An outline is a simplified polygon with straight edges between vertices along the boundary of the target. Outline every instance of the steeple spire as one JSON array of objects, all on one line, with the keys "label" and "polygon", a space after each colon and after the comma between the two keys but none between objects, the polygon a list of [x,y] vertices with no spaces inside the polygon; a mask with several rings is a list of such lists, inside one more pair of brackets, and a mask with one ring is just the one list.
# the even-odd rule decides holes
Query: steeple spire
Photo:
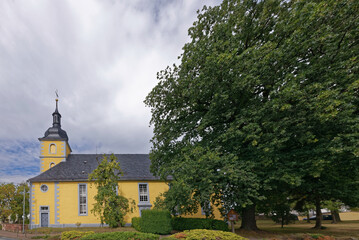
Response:
[{"label": "steeple spire", "polygon": [[44,137],[38,139],[41,141],[46,140],[59,140],[64,141],[62,140],[68,141],[68,137],[66,131],[65,132],[62,128],[61,130],[61,115],[58,110],[58,94],[56,89],[55,94],[56,92],[56,97],[55,102],[56,100],[56,106],[55,110],[52,115],[53,117],[53,126],[51,127],[45,132]]},{"label": "steeple spire", "polygon": [[53,115],[53,127],[58,128],[62,127],[61,126],[61,115],[58,110],[58,98],[56,98],[56,107],[55,112],[51,115]]}]

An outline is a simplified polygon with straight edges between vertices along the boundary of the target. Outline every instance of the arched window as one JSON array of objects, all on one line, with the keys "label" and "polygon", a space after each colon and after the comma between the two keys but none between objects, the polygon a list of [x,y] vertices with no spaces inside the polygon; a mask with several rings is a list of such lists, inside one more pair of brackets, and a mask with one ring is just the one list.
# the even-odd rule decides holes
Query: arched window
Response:
[{"label": "arched window", "polygon": [[53,162],[51,162],[49,168],[51,168],[55,166],[55,163]]},{"label": "arched window", "polygon": [[56,153],[56,144],[50,144],[49,151],[49,153],[54,154]]}]

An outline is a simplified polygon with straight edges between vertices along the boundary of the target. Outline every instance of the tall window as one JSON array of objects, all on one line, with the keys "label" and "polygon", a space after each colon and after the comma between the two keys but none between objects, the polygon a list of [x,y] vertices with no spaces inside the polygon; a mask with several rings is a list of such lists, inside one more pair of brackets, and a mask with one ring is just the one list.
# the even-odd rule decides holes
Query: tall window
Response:
[{"label": "tall window", "polygon": [[149,202],[148,186],[148,184],[139,184],[139,202]]},{"label": "tall window", "polygon": [[79,215],[87,215],[87,185],[85,184],[79,184]]}]

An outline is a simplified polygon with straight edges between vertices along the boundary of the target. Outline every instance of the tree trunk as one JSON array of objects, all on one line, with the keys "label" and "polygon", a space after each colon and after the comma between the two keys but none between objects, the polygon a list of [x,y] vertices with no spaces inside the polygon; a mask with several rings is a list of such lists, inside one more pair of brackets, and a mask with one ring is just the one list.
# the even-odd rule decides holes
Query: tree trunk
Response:
[{"label": "tree trunk", "polygon": [[241,229],[243,229],[253,231],[258,230],[258,228],[256,224],[255,213],[255,206],[254,204],[252,205],[247,207],[242,210],[242,218]]},{"label": "tree trunk", "polygon": [[335,224],[341,221],[339,213],[337,210],[333,210],[332,212],[331,210],[332,219],[332,223]]},{"label": "tree trunk", "polygon": [[321,229],[322,227],[322,217],[321,206],[319,197],[316,197],[316,203],[315,201],[316,209],[316,223],[314,227],[316,229]]},{"label": "tree trunk", "polygon": [[310,223],[310,218],[309,209],[307,212],[307,221],[306,219],[307,223]]}]

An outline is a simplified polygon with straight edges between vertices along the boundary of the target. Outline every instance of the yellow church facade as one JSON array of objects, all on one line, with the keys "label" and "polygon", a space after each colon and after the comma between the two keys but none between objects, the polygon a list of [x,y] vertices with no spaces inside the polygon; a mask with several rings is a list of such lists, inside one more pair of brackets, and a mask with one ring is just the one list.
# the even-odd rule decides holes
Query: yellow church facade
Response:
[{"label": "yellow church facade", "polygon": [[[100,226],[100,219],[91,212],[94,203],[94,197],[97,191],[96,186],[87,180],[90,173],[97,168],[98,162],[102,159],[102,155],[92,154],[73,154],[69,143],[67,134],[61,127],[61,116],[58,110],[58,102],[56,99],[56,108],[53,114],[53,126],[46,131],[44,137],[39,138],[40,144],[40,174],[33,178],[29,179],[30,187],[30,228],[47,227],[91,227]],[[114,154],[117,158],[123,173],[118,184],[118,193],[131,201],[135,201],[135,207],[132,212],[126,214],[125,219],[126,225],[130,225],[132,217],[140,217],[142,209],[152,209],[155,199],[168,189],[168,183],[172,180],[162,181],[157,177],[153,176],[150,170],[150,160],[148,154]],[[192,217],[205,218],[204,212],[200,210],[197,214],[184,217]],[[220,218],[219,210],[215,209],[214,211],[216,218]]]}]

